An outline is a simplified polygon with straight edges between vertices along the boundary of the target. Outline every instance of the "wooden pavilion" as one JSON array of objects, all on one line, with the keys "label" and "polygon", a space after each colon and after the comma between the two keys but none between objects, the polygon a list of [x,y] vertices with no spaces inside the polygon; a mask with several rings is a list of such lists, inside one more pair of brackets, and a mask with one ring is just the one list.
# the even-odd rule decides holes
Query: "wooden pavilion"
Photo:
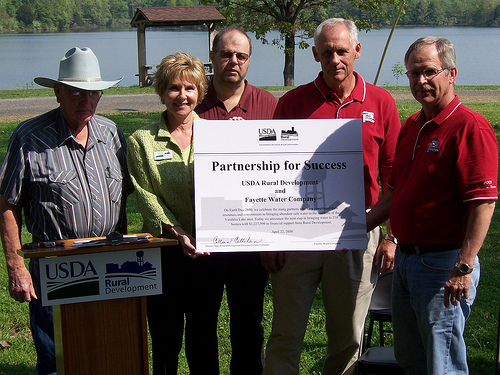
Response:
[{"label": "wooden pavilion", "polygon": [[215,28],[216,24],[224,21],[225,17],[213,6],[175,6],[173,7],[147,7],[137,8],[136,12],[131,22],[131,26],[137,28],[138,63],[139,73],[139,85],[141,86],[149,84],[151,77],[149,72],[154,66],[146,64],[146,53],[145,32],[147,27],[183,26],[186,25],[207,25],[209,36],[209,50],[211,50],[213,39],[216,35]]}]

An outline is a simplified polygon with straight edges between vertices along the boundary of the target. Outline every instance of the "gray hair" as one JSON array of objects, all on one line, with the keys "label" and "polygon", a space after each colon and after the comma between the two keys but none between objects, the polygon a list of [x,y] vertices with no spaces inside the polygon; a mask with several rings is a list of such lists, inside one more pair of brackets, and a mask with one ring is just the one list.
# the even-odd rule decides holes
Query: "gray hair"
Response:
[{"label": "gray hair", "polygon": [[315,32],[314,39],[315,45],[318,37],[325,28],[332,28],[337,26],[342,25],[347,28],[350,35],[351,42],[354,48],[355,48],[358,42],[358,29],[356,25],[353,21],[341,18],[329,18],[321,23],[317,28]]},{"label": "gray hair", "polygon": [[452,43],[448,40],[444,38],[440,38],[432,36],[426,36],[418,39],[409,47],[405,55],[404,61],[406,68],[411,53],[425,46],[431,45],[435,45],[437,49],[438,55],[440,59],[443,69],[450,70],[456,67],[456,56],[454,47]]}]

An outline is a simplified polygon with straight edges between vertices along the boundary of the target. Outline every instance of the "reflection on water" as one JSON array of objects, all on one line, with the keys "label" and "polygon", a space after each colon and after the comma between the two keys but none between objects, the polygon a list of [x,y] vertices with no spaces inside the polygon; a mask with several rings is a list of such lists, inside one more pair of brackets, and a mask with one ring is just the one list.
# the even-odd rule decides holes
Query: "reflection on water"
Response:
[{"label": "reflection on water", "polygon": [[[137,50],[136,29],[126,31],[28,34],[0,35],[0,89],[13,89],[19,86],[31,85],[35,76],[44,76],[57,79],[59,61],[67,50],[75,46],[92,48],[100,60],[102,79],[113,79],[124,76],[121,86],[138,85]],[[403,62],[404,54],[409,45],[419,37],[429,35],[446,37],[454,44],[457,52],[458,85],[500,85],[500,76],[495,73],[500,56],[498,45],[500,34],[500,28],[401,28],[394,32],[377,85],[389,84],[396,85],[396,79],[390,70],[398,61]],[[147,64],[158,64],[165,55],[180,51],[188,52],[206,62],[208,61],[208,32],[192,31],[183,32],[148,30],[146,34]],[[253,85],[283,85],[283,67],[284,61],[283,50],[271,45],[263,45],[251,35],[253,42],[253,53],[247,78]],[[355,64],[355,68],[368,82],[373,82],[389,32],[388,28],[368,32],[360,31],[359,38],[362,44],[362,54]],[[310,47],[306,50],[296,50],[295,85],[307,83],[315,78],[320,68],[319,64],[314,61]],[[407,80],[404,76],[399,78],[399,85],[407,85]]]}]

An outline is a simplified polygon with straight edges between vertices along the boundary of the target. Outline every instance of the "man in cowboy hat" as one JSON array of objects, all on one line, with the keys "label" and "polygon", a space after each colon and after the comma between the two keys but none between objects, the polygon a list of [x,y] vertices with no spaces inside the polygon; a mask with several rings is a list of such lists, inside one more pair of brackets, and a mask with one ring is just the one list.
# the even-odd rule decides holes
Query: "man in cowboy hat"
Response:
[{"label": "man in cowboy hat", "polygon": [[61,61],[58,80],[40,77],[34,78],[37,84],[54,89],[59,107],[44,114],[20,123],[14,131],[9,142],[7,153],[0,170],[0,234],[5,255],[9,279],[9,293],[17,302],[30,302],[30,323],[37,354],[36,374],[56,374],[53,324],[51,307],[43,307],[39,298],[39,273],[37,260],[31,260],[28,273],[23,258],[16,253],[21,247],[21,229],[23,208],[27,230],[32,234],[33,242],[100,236],[104,236],[114,231],[126,232],[125,202],[132,189],[129,179],[126,161],[126,147],[123,134],[111,120],[94,114],[103,90],[116,84],[121,80],[103,81],[100,74],[99,62],[90,48],[74,48],[69,50]]}]

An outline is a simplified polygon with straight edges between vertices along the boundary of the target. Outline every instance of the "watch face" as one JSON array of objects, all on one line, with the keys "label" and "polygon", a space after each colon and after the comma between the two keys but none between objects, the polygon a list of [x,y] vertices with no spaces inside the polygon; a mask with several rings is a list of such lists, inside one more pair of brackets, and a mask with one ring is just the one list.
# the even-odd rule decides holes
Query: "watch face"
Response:
[{"label": "watch face", "polygon": [[470,273],[472,272],[473,268],[468,265],[469,264],[463,263],[458,263],[457,261],[456,266],[460,272],[465,274]]}]

